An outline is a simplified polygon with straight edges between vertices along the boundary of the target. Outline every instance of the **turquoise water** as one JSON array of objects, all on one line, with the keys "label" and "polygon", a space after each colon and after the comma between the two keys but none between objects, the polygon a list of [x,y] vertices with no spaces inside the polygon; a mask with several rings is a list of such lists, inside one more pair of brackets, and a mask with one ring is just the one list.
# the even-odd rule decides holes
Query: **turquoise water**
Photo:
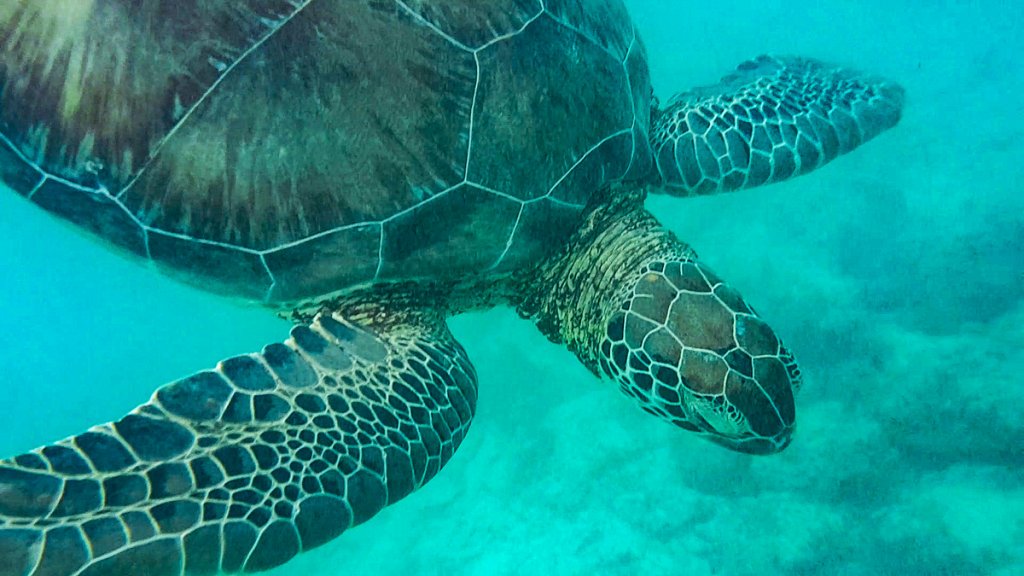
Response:
[{"label": "turquoise water", "polygon": [[[902,82],[909,94],[904,119],[896,129],[808,177],[763,189],[697,200],[653,198],[653,211],[739,289],[781,333],[801,360],[806,382],[799,401],[799,436],[783,454],[763,459],[734,454],[672,428],[644,414],[507,309],[463,316],[453,326],[479,370],[481,397],[472,432],[454,460],[430,485],[335,541],[271,573],[275,575],[708,574],[970,574],[1007,576],[1024,573],[1024,198],[1024,125],[1018,105],[1024,86],[1024,7],[994,2],[827,2],[817,6],[752,2],[691,3],[632,0],[632,11],[646,38],[656,90],[663,98],[690,85],[711,82],[740,61],[762,52],[804,54],[878,72]],[[156,385],[284,337],[287,326],[257,308],[242,308],[175,283],[106,251],[11,193],[0,194],[0,323],[1,454],[13,454],[119,416],[147,398]]]}]

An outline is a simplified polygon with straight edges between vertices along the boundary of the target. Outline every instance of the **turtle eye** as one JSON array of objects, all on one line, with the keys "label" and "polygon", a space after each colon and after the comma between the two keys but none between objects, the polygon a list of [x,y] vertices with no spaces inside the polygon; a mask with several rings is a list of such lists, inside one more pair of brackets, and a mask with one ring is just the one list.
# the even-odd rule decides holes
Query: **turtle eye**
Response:
[{"label": "turtle eye", "polygon": [[773,453],[787,446],[795,423],[794,391],[799,386],[799,372],[792,357],[772,331],[731,287],[727,286],[707,268],[693,261],[649,262],[619,309],[608,320],[599,362],[605,374],[617,381],[624,392],[638,400],[643,409],[688,430],[698,432],[732,449],[752,453]]}]

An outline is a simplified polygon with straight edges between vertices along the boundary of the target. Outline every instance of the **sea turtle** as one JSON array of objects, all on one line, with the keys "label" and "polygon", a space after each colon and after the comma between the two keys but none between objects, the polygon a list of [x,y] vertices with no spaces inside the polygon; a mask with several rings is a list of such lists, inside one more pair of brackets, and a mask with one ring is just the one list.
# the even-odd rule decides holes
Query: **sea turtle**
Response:
[{"label": "sea turtle", "polygon": [[893,83],[809,59],[765,56],[745,63],[716,85],[691,90],[659,105],[652,95],[643,45],[621,0],[213,0],[205,3],[162,0],[11,0],[0,5],[0,175],[7,187],[127,252],[211,289],[264,303],[296,321],[288,339],[165,385],[146,403],[116,422],[0,462],[0,575],[203,574],[267,569],[339,535],[429,481],[452,456],[467,432],[477,397],[477,376],[465,352],[446,327],[446,317],[470,309],[509,304],[656,416],[736,450],[763,455],[786,448],[795,425],[794,394],[801,380],[792,355],[749,305],[642,207],[646,192],[686,196],[751,187],[806,174],[898,122],[903,91]]}]

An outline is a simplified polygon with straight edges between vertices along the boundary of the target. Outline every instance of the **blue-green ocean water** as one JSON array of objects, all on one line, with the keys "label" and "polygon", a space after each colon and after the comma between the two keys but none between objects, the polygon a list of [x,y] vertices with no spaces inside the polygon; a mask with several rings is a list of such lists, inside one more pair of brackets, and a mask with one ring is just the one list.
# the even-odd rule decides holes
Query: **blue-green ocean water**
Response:
[{"label": "blue-green ocean water", "polygon": [[[763,52],[807,55],[881,73],[901,82],[909,92],[904,119],[896,129],[812,175],[768,188],[695,200],[652,198],[654,212],[744,294],[787,340],[801,361],[807,381],[798,402],[800,430],[792,446],[779,456],[757,458],[731,453],[644,415],[610,385],[598,382],[571,356],[506,309],[458,317],[453,327],[479,369],[481,394],[473,431],[454,459],[430,485],[333,542],[271,573],[275,575],[396,575],[631,574],[666,575],[884,574],[1024,575],[1024,143],[1020,102],[1024,87],[1024,4],[1003,2],[842,1],[802,2],[632,0],[630,4],[646,40],[657,91],[663,98],[690,85],[712,82],[740,61]],[[114,418],[146,399],[157,385],[285,337],[287,326],[258,308],[243,308],[181,285],[112,254],[9,192],[0,197],[0,454],[10,455]]]}]

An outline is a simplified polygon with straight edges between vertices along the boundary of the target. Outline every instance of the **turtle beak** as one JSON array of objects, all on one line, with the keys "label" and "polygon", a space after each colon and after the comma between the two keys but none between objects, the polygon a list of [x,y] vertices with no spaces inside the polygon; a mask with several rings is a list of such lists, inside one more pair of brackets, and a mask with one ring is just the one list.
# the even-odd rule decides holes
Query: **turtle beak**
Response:
[{"label": "turtle beak", "polygon": [[[710,401],[685,391],[682,395],[687,421],[696,426],[701,434],[717,444],[738,452],[757,455],[768,455],[782,451],[791,443],[795,427],[795,421],[790,408],[780,410],[780,406],[792,406],[794,400],[793,387],[786,373],[766,371],[758,378],[745,378],[730,374],[726,379],[726,394],[722,401]],[[779,378],[778,382],[771,382],[772,377]],[[722,411],[723,403],[728,407]]]},{"label": "turtle beak", "polygon": [[752,435],[733,437],[725,436],[709,431],[706,438],[719,445],[734,451],[752,455],[770,455],[780,452],[789,446],[793,438],[794,426],[789,426],[774,437],[768,438]]}]

